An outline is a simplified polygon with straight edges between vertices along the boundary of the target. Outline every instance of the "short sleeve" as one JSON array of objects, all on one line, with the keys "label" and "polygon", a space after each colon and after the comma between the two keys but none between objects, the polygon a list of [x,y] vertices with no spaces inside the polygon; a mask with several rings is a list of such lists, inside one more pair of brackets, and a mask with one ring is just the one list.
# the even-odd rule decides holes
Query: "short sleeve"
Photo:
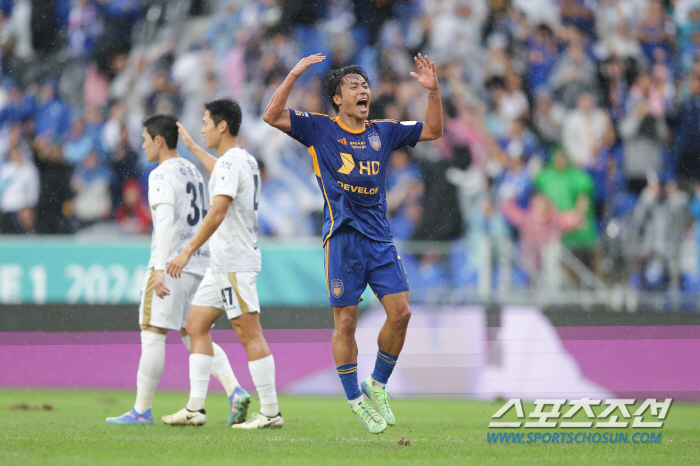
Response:
[{"label": "short sleeve", "polygon": [[215,196],[219,195],[228,196],[234,200],[238,192],[238,187],[240,175],[240,170],[236,163],[232,161],[219,159],[216,163],[212,175],[214,178],[213,191],[211,194],[212,200]]},{"label": "short sleeve", "polygon": [[150,208],[154,210],[157,205],[164,204],[175,205],[175,193],[172,184],[165,173],[154,171],[149,175],[148,192],[148,199]]},{"label": "short sleeve", "polygon": [[393,151],[407,145],[414,147],[420,137],[423,126],[423,122],[413,121],[401,121],[394,126]]},{"label": "short sleeve", "polygon": [[318,139],[320,131],[318,118],[328,118],[327,116],[289,109],[292,130],[289,135],[301,143],[308,147],[315,145]]}]

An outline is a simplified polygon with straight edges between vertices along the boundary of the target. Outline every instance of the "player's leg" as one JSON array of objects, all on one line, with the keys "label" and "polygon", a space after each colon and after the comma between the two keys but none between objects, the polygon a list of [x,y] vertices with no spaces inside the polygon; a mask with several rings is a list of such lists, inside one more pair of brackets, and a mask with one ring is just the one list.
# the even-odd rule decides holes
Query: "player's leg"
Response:
[{"label": "player's leg", "polygon": [[[225,390],[227,397],[231,396],[237,387],[241,387],[234,373],[228,358],[225,352],[217,343],[212,341],[214,360],[211,373],[222,385]],[[186,329],[184,326],[180,331],[182,342],[190,354],[191,352],[191,344],[189,335],[187,335]]]},{"label": "player's leg", "polygon": [[378,350],[373,374],[361,383],[363,394],[372,401],[373,405],[386,421],[388,425],[395,425],[395,418],[386,398],[390,396],[385,387],[392,373],[404,343],[411,314],[409,303],[408,277],[393,244],[372,242],[371,246],[372,254],[371,269],[369,273],[369,283],[383,304],[387,317],[378,337]]},{"label": "player's leg", "polygon": [[247,353],[249,370],[261,403],[259,413],[254,413],[249,421],[231,426],[235,428],[253,429],[258,428],[281,428],[284,422],[278,404],[275,382],[275,367],[274,358],[264,337],[259,317],[260,311],[256,282],[257,272],[244,272],[240,273],[230,273],[226,276],[228,287],[224,290],[227,297],[226,308],[227,316],[230,320],[239,340]]},{"label": "player's leg", "polygon": [[151,408],[156,389],[164,370],[165,356],[165,344],[167,331],[174,326],[173,312],[177,313],[178,291],[177,285],[173,283],[166,276],[166,283],[169,289],[173,290],[171,295],[160,299],[155,293],[153,287],[155,272],[150,269],[145,273],[139,309],[139,320],[141,331],[141,355],[137,372],[137,392],[135,404],[132,410],[119,417],[111,417],[106,419],[107,423],[120,424],[149,424],[153,423]]},{"label": "player's leg", "polygon": [[169,425],[203,425],[206,421],[205,402],[208,389],[209,380],[214,361],[213,348],[210,332],[211,325],[216,321],[223,311],[214,307],[208,307],[192,305],[187,322],[186,331],[190,338],[191,351],[189,359],[190,391],[190,396],[185,408],[171,415],[163,416],[162,421]]},{"label": "player's leg", "polygon": [[369,432],[377,434],[382,432],[388,427],[384,420],[369,403],[366,403],[358,385],[357,370],[357,358],[358,350],[355,337],[358,315],[358,304],[367,285],[365,278],[366,262],[363,252],[364,237],[352,228],[344,228],[327,241],[325,248],[325,259],[329,300],[334,312],[334,331],[332,337],[332,351],[338,374],[352,412],[358,417]]},{"label": "player's leg", "polygon": [[[240,386],[225,352],[219,345],[212,341],[214,361],[212,368],[212,375],[221,383],[225,390],[226,396],[230,398],[233,394],[236,388]],[[182,341],[190,354],[191,352],[191,340],[186,331],[186,324],[192,304],[192,298],[195,294],[203,278],[192,275],[193,279],[188,295],[190,298],[186,304],[185,312],[183,313],[180,332]]]}]

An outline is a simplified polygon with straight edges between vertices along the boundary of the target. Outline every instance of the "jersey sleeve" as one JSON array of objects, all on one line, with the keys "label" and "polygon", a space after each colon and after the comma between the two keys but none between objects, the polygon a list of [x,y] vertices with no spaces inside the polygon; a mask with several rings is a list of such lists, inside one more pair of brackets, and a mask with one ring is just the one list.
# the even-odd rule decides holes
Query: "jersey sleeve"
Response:
[{"label": "jersey sleeve", "polygon": [[232,161],[219,159],[216,163],[212,175],[215,179],[213,186],[213,191],[210,195],[212,199],[216,196],[219,195],[227,196],[233,199],[235,199],[238,192],[238,188],[240,175],[240,170],[237,164],[233,163]]},{"label": "jersey sleeve", "polygon": [[148,199],[150,208],[154,210],[157,205],[164,204],[175,206],[175,193],[171,181],[166,173],[162,172],[154,171],[149,174],[148,191]]},{"label": "jersey sleeve", "polygon": [[320,119],[327,119],[328,117],[324,115],[314,114],[307,112],[302,112],[289,108],[292,131],[288,134],[295,139],[308,147],[315,145],[322,130],[322,125]]},{"label": "jersey sleeve", "polygon": [[393,138],[393,151],[407,145],[414,147],[420,137],[423,126],[423,122],[417,121],[401,121],[394,125]]}]

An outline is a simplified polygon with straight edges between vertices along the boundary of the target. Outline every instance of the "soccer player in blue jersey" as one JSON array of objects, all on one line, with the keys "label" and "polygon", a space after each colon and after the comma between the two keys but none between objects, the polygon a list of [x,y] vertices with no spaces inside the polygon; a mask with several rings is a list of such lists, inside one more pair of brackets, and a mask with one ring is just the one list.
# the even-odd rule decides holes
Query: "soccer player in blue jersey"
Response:
[{"label": "soccer player in blue jersey", "polygon": [[[428,106],[424,122],[401,122],[394,120],[367,120],[371,98],[370,83],[364,70],[357,66],[349,66],[329,72],[322,79],[323,90],[338,116],[334,117],[284,108],[296,80],[310,67],[325,60],[325,56],[317,54],[302,59],[290,72],[273,96],[264,114],[265,122],[283,131],[309,148],[316,177],[325,200],[323,236],[324,240],[326,277],[330,304],[334,309],[333,357],[351,408],[369,432],[377,434],[396,422],[387,400],[386,385],[403,346],[411,313],[409,306],[409,282],[404,267],[393,243],[386,215],[386,172],[391,152],[400,147],[441,137],[443,130],[443,115],[438,82],[434,63],[419,54],[414,60],[421,73],[410,73],[428,92]],[[356,330],[359,301],[368,283],[385,308],[387,319],[378,336],[378,352],[374,372],[358,388]]]}]

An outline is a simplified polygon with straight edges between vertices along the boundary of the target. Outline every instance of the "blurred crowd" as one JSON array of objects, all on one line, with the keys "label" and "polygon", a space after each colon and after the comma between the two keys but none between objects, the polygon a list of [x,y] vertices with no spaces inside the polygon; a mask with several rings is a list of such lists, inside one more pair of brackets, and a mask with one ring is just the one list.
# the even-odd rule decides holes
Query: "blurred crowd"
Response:
[{"label": "blurred crowd", "polygon": [[[274,91],[300,57],[321,51],[329,59],[310,69],[296,87],[288,103],[291,108],[332,114],[320,91],[319,78],[325,71],[352,63],[365,67],[372,82],[371,118],[423,120],[428,94],[410,76],[413,55],[422,52],[437,63],[445,112],[445,132],[440,140],[393,152],[386,184],[391,230],[396,240],[460,241],[473,247],[481,241],[515,240],[523,283],[533,282],[543,262],[543,250],[552,243],[563,244],[578,261],[604,279],[648,290],[700,287],[696,249],[700,242],[700,188],[700,0],[52,0],[0,0],[0,233],[149,232],[151,227],[144,186],[151,169],[140,150],[141,121],[153,113],[174,113],[195,136],[200,128],[204,101],[231,95],[243,105],[242,144],[260,161],[263,178],[259,232],[265,236],[288,238],[320,235],[323,201],[317,190],[311,159],[303,146],[265,124],[260,116]],[[470,281],[470,259],[453,258],[447,266],[440,254],[417,254],[408,265],[423,283],[437,282],[449,274]],[[193,158],[182,146],[181,155]]]}]

